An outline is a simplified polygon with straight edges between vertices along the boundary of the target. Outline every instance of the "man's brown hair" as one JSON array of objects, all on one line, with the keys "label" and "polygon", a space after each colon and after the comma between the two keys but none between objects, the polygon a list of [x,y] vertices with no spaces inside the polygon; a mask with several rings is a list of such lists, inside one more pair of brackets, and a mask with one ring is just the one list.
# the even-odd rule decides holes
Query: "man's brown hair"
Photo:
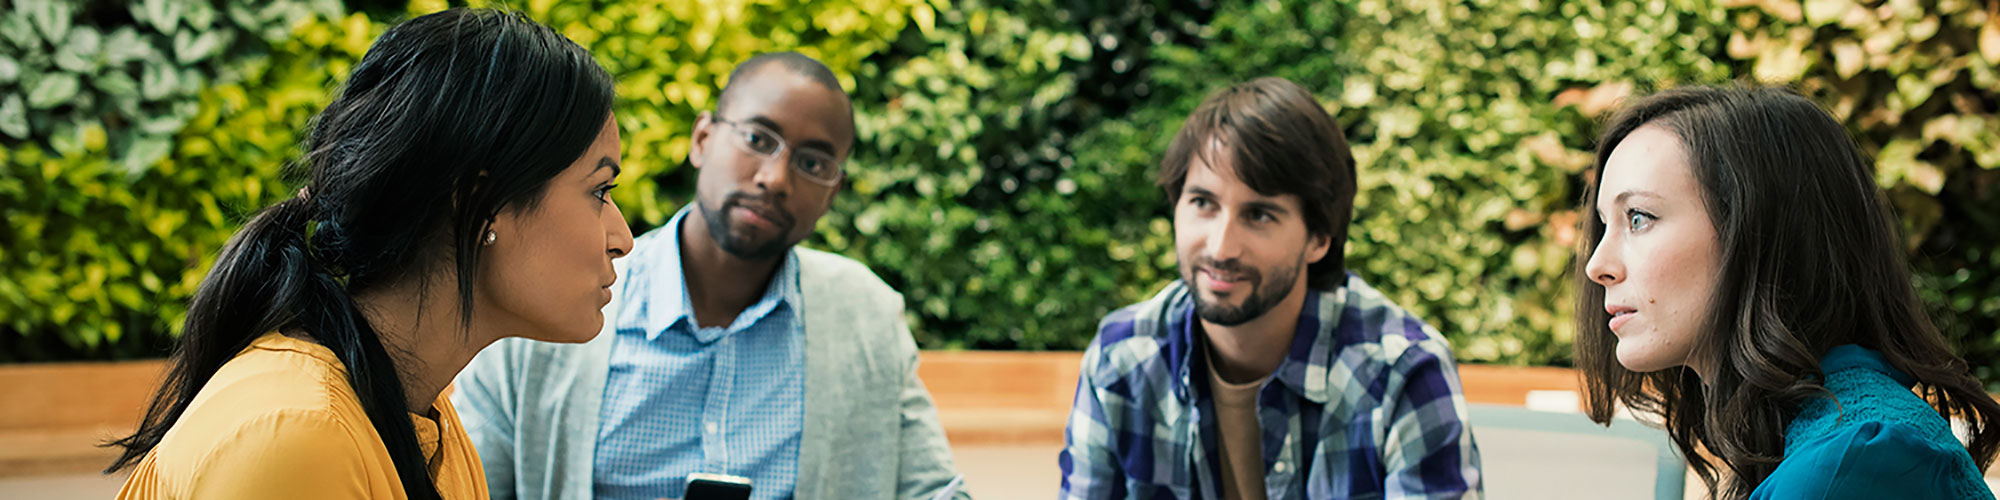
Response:
[{"label": "man's brown hair", "polygon": [[1206,155],[1212,140],[1231,155],[1235,176],[1263,195],[1293,195],[1298,198],[1309,233],[1330,238],[1328,255],[1308,267],[1308,288],[1328,290],[1344,285],[1344,246],[1357,187],[1353,156],[1339,126],[1307,89],[1282,78],[1267,77],[1232,85],[1211,95],[1191,114],[1169,146],[1161,164],[1158,185],[1165,190],[1170,203],[1178,203],[1192,161],[1199,157],[1212,166]]}]

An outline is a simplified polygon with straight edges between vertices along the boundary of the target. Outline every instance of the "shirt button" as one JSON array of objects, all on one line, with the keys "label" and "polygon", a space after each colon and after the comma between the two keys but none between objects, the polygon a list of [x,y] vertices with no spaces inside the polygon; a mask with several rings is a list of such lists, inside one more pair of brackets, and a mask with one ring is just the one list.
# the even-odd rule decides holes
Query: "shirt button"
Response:
[{"label": "shirt button", "polygon": [[707,433],[713,434],[718,432],[718,425],[714,423],[706,423],[705,428]]},{"label": "shirt button", "polygon": [[1285,463],[1281,462],[1274,465],[1273,470],[1277,473],[1281,474],[1285,473],[1287,468]]}]

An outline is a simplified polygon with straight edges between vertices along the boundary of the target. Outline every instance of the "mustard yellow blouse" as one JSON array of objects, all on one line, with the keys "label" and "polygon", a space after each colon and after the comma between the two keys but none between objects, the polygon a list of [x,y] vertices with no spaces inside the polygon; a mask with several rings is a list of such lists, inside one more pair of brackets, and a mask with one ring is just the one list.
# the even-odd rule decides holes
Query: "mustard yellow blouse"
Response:
[{"label": "mustard yellow blouse", "polygon": [[[330,350],[314,343],[270,332],[228,361],[203,388],[156,448],[139,463],[117,497],[121,499],[406,499],[394,463],[346,379],[346,370]],[[411,412],[410,416],[439,491],[447,500],[482,500],[489,498],[479,458],[447,397],[449,389],[434,402],[435,420]]]}]

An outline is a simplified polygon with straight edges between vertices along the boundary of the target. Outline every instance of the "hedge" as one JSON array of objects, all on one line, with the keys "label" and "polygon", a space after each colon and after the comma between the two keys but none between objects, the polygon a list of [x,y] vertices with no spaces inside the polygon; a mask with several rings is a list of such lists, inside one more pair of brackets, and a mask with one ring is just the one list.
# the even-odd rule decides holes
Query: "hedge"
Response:
[{"label": "hedge", "polygon": [[[1481,0],[1275,2],[854,0],[833,2],[636,0],[574,3],[535,1],[516,6],[588,46],[618,78],[627,170],[617,197],[637,231],[657,227],[692,196],[686,134],[695,114],[708,108],[733,62],[763,50],[800,50],[830,63],[856,99],[858,135],[848,187],[808,244],[860,258],[905,294],[918,340],[928,348],[1073,349],[1086,345],[1103,313],[1145,297],[1175,276],[1169,215],[1152,177],[1159,154],[1184,117],[1206,94],[1235,80],[1283,75],[1314,90],[1347,129],[1363,181],[1347,249],[1352,269],[1446,333],[1465,362],[1566,365],[1571,335],[1569,293],[1582,175],[1601,119],[1625,97],[1673,85],[1754,80],[1795,85],[1832,109],[1879,160],[1878,177],[1904,221],[1920,291],[1944,327],[1990,381],[2000,358],[2000,132],[1999,17],[1987,5],[1964,1],[1503,1]],[[152,356],[175,330],[192,281],[243,214],[288,193],[277,169],[294,154],[292,137],[373,34],[392,21],[446,7],[446,1],[368,2],[357,15],[317,11],[265,48],[212,64],[214,77],[165,158],[137,171],[119,167],[123,125],[79,133],[35,125],[27,140],[8,134],[0,194],[9,223],[0,236],[0,361]]]},{"label": "hedge", "polygon": [[[161,356],[185,315],[185,303],[216,252],[249,212],[289,194],[277,177],[283,163],[295,155],[293,132],[328,99],[328,78],[345,70],[375,35],[367,18],[343,15],[339,3],[292,1],[143,2],[103,1],[82,3],[15,1],[15,11],[0,13],[0,28],[14,57],[0,56],[0,74],[11,61],[21,64],[21,77],[0,101],[13,102],[24,88],[40,106],[30,106],[28,134],[5,133],[0,147],[0,304],[0,362]],[[67,97],[45,102],[50,80],[88,83]],[[33,40],[11,30],[25,19],[37,26]],[[0,103],[0,123],[10,119],[5,105]],[[96,43],[86,33],[111,33]]]}]

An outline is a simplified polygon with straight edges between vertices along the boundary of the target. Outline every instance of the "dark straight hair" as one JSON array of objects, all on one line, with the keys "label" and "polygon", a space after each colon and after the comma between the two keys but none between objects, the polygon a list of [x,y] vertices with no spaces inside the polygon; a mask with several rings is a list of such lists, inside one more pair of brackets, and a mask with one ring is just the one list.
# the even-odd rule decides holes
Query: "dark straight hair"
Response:
[{"label": "dark straight hair", "polygon": [[124,450],[106,472],[129,468],[154,449],[220,367],[264,333],[279,331],[301,334],[330,349],[346,368],[349,383],[387,448],[409,498],[439,497],[413,429],[398,370],[376,333],[357,308],[354,296],[386,285],[449,276],[458,288],[460,327],[470,324],[474,275],[481,256],[480,236],[501,210],[534,210],[548,183],[589,148],[612,110],[612,79],[584,49],[553,30],[515,13],[481,9],[452,9],[409,20],[384,32],[357,64],[338,96],[314,119],[300,164],[309,180],[307,192],[261,211],[227,244],[194,295],[166,377],[136,433],[109,444]]},{"label": "dark straight hair", "polygon": [[1170,144],[1162,160],[1158,182],[1171,204],[1178,203],[1192,160],[1206,157],[1210,141],[1218,141],[1231,156],[1235,175],[1256,192],[1267,195],[1291,194],[1298,198],[1309,233],[1330,238],[1329,253],[1308,266],[1308,288],[1330,290],[1345,284],[1344,249],[1357,188],[1354,160],[1341,128],[1309,91],[1288,80],[1276,77],[1265,77],[1230,86],[1209,96],[1189,117]]},{"label": "dark straight hair", "polygon": [[[1585,193],[1584,210],[1596,210],[1596,185],[1611,154],[1625,137],[1642,126],[1659,126],[1681,140],[1719,240],[1720,262],[1715,293],[1693,352],[1716,367],[1707,381],[1685,366],[1638,374],[1619,365],[1604,303],[1604,287],[1592,281],[1584,267],[1607,227],[1597,216],[1585,216],[1575,271],[1578,289],[1576,361],[1585,382],[1587,414],[1598,423],[1608,422],[1618,404],[1662,417],[1669,434],[1701,478],[1721,498],[1746,498],[1783,459],[1785,428],[1808,399],[1828,395],[1820,359],[1834,346],[1853,344],[1880,352],[1892,366],[1919,380],[1919,392],[1943,417],[1962,417],[1971,427],[1970,453],[1981,470],[1990,464],[2000,443],[2000,409],[1926,315],[1915,291],[1891,208],[1875,183],[1872,164],[1839,122],[1812,101],[1789,89],[1765,87],[1691,87],[1665,91],[1641,100],[1617,115],[1598,143],[1592,185]],[[1727,471],[1729,480],[1719,488],[1718,468]],[[1713,455],[1715,463],[1696,451],[1702,447]]]}]

